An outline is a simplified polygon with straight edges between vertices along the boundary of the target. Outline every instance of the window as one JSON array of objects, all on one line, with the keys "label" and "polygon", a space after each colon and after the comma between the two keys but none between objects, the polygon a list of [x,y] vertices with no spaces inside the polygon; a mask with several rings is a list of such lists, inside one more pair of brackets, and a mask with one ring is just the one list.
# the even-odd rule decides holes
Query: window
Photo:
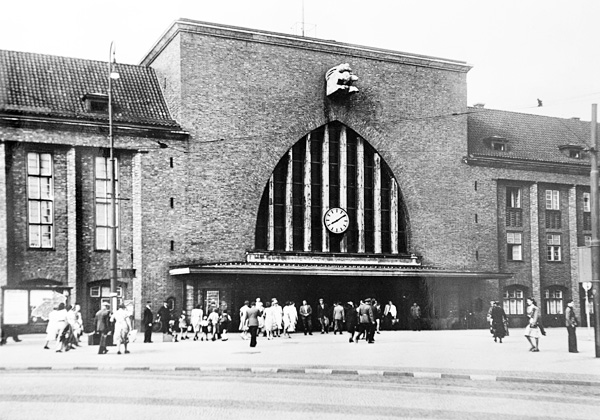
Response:
[{"label": "window", "polygon": [[546,190],[546,209],[549,210],[560,210],[559,199],[559,191],[557,190]]},{"label": "window", "polygon": [[591,235],[584,235],[584,244],[586,247],[590,247],[591,245],[591,239],[592,239]]},{"label": "window", "polygon": [[[110,170],[110,159],[103,157],[95,157],[95,197],[96,227],[95,231],[96,235],[96,250],[109,250],[111,241],[111,193]],[[119,204],[117,200],[116,207],[116,218],[115,222],[117,243],[117,250],[119,247],[119,236],[120,232],[119,225]],[[119,167],[117,158],[115,161],[115,194],[118,199],[119,196],[118,172]]]},{"label": "window", "polygon": [[499,142],[492,142],[492,146],[493,150],[498,151],[506,151],[506,144]]},{"label": "window", "polygon": [[521,188],[515,187],[507,187],[506,191],[507,193],[507,197],[506,201],[507,203],[507,207],[512,208],[521,208]]},{"label": "window", "polygon": [[507,256],[509,261],[522,261],[522,234],[519,232],[507,232]]},{"label": "window", "polygon": [[586,212],[591,212],[591,201],[590,193],[586,192],[584,192],[583,195],[583,211]]},{"label": "window", "polygon": [[523,300],[524,293],[522,289],[513,287],[505,289],[503,296],[503,309],[507,315],[524,315],[524,298]]},{"label": "window", "polygon": [[54,244],[53,205],[54,196],[53,185],[53,162],[52,155],[48,153],[40,153],[32,152],[27,154],[28,224],[28,242],[30,248],[53,248]]},{"label": "window", "polygon": [[556,234],[547,234],[547,261],[561,261],[561,236]]},{"label": "window", "polygon": [[546,313],[550,315],[563,314],[563,291],[559,289],[545,289],[544,296],[546,304]]},{"label": "window", "polygon": [[93,113],[108,113],[108,95],[104,94],[96,93],[88,93],[83,96],[82,100],[84,103],[85,111]]}]

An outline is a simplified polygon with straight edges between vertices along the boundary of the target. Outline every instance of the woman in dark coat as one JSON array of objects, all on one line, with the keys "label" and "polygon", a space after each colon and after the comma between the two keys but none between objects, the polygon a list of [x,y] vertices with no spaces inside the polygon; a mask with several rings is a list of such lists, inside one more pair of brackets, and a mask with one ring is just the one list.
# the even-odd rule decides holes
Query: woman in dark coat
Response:
[{"label": "woman in dark coat", "polygon": [[502,343],[502,339],[506,336],[505,323],[507,319],[505,312],[499,305],[499,302],[495,301],[491,311],[491,323],[492,333],[494,337],[495,343],[499,338],[499,342]]}]

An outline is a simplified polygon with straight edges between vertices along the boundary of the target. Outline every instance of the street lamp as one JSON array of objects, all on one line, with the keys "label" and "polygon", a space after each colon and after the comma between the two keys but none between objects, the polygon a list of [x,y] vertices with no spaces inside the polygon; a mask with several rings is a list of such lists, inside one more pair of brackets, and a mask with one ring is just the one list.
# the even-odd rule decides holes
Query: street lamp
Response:
[{"label": "street lamp", "polygon": [[109,170],[110,174],[110,268],[110,289],[111,305],[112,311],[116,311],[117,305],[117,280],[118,276],[117,261],[117,222],[116,199],[116,170],[114,150],[113,110],[112,85],[112,81],[119,78],[119,74],[114,69],[115,57],[114,42],[111,42],[110,47],[108,65],[108,109],[109,131],[110,155],[109,154],[110,166]]},{"label": "street lamp", "polygon": [[[592,104],[591,138],[590,157],[591,168],[590,173],[590,192],[592,229],[591,252],[591,264],[592,266],[591,285],[593,296],[595,343],[595,348],[596,358],[600,357],[600,242],[599,231],[600,225],[599,200],[598,159],[598,145],[597,122],[597,104]],[[587,300],[587,290],[586,292],[586,302]]]}]

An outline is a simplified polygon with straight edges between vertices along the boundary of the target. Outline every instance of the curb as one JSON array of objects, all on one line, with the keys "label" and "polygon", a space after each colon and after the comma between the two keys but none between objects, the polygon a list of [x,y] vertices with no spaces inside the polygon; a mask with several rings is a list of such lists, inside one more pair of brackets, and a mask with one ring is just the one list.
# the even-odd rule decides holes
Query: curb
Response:
[{"label": "curb", "polygon": [[182,371],[206,373],[223,372],[241,372],[257,374],[269,373],[280,374],[359,376],[407,377],[418,379],[453,379],[484,382],[504,382],[583,386],[600,387],[600,381],[570,380],[535,378],[503,376],[482,374],[459,374],[431,372],[409,371],[363,370],[354,370],[326,368],[286,368],[264,367],[237,367],[215,366],[196,367],[184,366],[167,367],[133,366],[116,367],[104,366],[84,366],[62,367],[40,366],[29,366],[27,367],[0,367],[0,373],[15,371],[121,371],[125,372],[138,371],[149,372]]}]

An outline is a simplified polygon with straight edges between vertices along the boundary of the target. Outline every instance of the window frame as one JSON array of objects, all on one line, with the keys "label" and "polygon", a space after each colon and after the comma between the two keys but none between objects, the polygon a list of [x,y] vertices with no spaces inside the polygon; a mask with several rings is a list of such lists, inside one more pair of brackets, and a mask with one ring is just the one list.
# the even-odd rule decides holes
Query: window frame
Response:
[{"label": "window frame", "polygon": [[[506,207],[513,209],[522,209],[522,187],[517,187],[507,186],[506,189]],[[514,204],[516,200],[516,206]],[[516,197],[514,196],[516,192]]]},{"label": "window frame", "polygon": [[[522,236],[523,236],[522,232],[506,232],[507,254],[507,261],[523,261],[523,243]],[[518,249],[518,258],[515,258],[515,253]]]},{"label": "window frame", "polygon": [[546,235],[547,261],[552,262],[562,262],[562,244],[561,235],[554,233],[550,233]]},{"label": "window frame", "polygon": [[[97,251],[110,251],[111,217],[110,176],[109,172],[110,166],[110,158],[103,156],[94,156],[94,249]],[[118,158],[115,156],[115,183],[116,209],[116,217],[115,224],[117,251],[120,250],[120,207],[118,198],[120,193],[119,173],[120,167]],[[102,171],[98,171],[101,166]]]},{"label": "window frame", "polygon": [[555,286],[556,287],[549,287],[544,290],[544,298],[546,314],[549,315],[564,315],[564,305],[565,293],[563,289]]},{"label": "window frame", "polygon": [[[54,156],[52,153],[43,151],[27,151],[26,168],[27,183],[26,187],[27,203],[27,243],[29,249],[44,249],[51,250],[55,248],[55,231],[54,180]],[[47,157],[47,166],[44,167],[42,157]],[[33,156],[35,160],[35,167],[31,166]],[[32,239],[37,231],[37,237],[34,242]],[[33,216],[37,213],[37,217]]]},{"label": "window frame", "polygon": [[503,292],[503,309],[507,315],[525,315],[525,297],[524,289],[518,286],[511,286],[505,288]]},{"label": "window frame", "polygon": [[558,190],[552,190],[549,189],[545,190],[545,206],[546,210],[560,210],[560,191]]}]

